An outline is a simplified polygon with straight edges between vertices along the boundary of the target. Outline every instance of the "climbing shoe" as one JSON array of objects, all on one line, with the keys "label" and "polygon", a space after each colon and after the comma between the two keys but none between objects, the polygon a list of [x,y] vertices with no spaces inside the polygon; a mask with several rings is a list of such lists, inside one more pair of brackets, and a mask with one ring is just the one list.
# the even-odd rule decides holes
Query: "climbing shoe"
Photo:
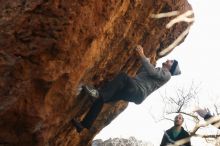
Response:
[{"label": "climbing shoe", "polygon": [[82,124],[74,119],[72,119],[71,122],[76,128],[77,132],[80,133],[84,128]]},{"label": "climbing shoe", "polygon": [[98,90],[97,90],[92,87],[85,85],[86,86],[82,86],[83,90],[89,95],[93,97],[98,98],[99,97],[99,93]]}]

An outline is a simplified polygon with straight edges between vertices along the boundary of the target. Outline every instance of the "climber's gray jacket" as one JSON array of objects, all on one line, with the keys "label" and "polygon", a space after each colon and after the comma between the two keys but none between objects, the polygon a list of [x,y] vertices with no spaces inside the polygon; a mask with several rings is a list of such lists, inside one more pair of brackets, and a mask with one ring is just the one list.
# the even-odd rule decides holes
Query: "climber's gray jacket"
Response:
[{"label": "climber's gray jacket", "polygon": [[141,96],[135,98],[138,98],[135,103],[138,104],[139,104],[149,95],[154,91],[159,88],[163,85],[169,80],[170,80],[171,76],[171,72],[165,69],[160,67],[156,68],[150,63],[149,59],[145,57],[141,57],[142,66],[141,67],[138,71],[134,79],[137,84],[138,88],[141,90],[142,94]]}]

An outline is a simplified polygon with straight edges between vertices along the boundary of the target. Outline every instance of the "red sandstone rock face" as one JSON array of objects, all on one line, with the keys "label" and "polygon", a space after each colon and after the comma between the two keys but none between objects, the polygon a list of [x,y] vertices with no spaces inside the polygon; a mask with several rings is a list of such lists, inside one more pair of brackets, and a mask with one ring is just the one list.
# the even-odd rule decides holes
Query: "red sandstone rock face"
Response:
[{"label": "red sandstone rock face", "polygon": [[126,108],[127,104],[122,101],[115,103],[106,104],[101,114],[95,122],[94,126],[89,131],[85,130],[79,135],[69,121],[74,117],[79,120],[86,114],[92,103],[91,99],[81,94],[77,96],[78,88],[79,84],[92,84],[98,88],[105,82],[111,79],[119,72],[124,71],[133,76],[139,66],[138,60],[132,49],[134,45],[139,44],[143,45],[147,56],[154,62],[158,59],[158,53],[170,44],[190,25],[184,22],[175,25],[170,29],[166,29],[165,26],[171,18],[155,19],[150,18],[150,14],[154,14],[178,10],[182,13],[192,8],[186,0],[163,0],[108,0],[104,1],[92,0],[88,1],[82,0],[14,0],[0,0],[0,144],[20,146],[84,146],[89,145],[96,134]]}]

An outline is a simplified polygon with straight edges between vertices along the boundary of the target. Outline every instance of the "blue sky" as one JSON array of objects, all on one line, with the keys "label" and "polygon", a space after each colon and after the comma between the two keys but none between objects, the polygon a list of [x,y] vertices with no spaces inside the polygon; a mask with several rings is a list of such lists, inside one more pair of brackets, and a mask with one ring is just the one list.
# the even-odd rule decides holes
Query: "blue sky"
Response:
[{"label": "blue sky", "polygon": [[[185,41],[167,56],[159,60],[157,64],[161,67],[161,63],[167,59],[171,59],[175,58],[179,61],[182,72],[181,76],[174,77],[163,87],[149,96],[141,105],[136,105],[130,102],[127,109],[122,113],[108,126],[101,131],[95,138],[96,139],[101,138],[105,140],[111,137],[125,137],[134,136],[141,140],[150,141],[156,146],[160,143],[164,130],[169,128],[174,124],[169,121],[156,122],[152,117],[152,113],[155,117],[159,117],[162,111],[163,103],[160,94],[165,92],[165,90],[171,94],[176,91],[172,89],[184,86],[190,86],[193,81],[200,86],[199,97],[200,105],[203,107],[208,107],[212,110],[214,100],[218,103],[220,103],[219,99],[220,95],[219,85],[220,81],[220,71],[219,66],[220,58],[219,54],[220,30],[220,21],[219,17],[220,11],[220,0],[190,0],[195,14],[195,21]],[[211,144],[204,144],[202,139],[197,140],[193,138],[193,144],[203,146],[211,146]]]}]

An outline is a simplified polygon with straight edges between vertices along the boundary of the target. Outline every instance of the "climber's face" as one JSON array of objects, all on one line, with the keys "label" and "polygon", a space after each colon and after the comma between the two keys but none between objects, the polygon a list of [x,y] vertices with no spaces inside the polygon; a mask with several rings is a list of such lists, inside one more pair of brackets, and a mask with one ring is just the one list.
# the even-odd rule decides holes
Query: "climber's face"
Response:
[{"label": "climber's face", "polygon": [[170,70],[172,65],[174,61],[175,60],[167,60],[166,62],[162,63],[162,66],[168,68],[166,69]]}]

